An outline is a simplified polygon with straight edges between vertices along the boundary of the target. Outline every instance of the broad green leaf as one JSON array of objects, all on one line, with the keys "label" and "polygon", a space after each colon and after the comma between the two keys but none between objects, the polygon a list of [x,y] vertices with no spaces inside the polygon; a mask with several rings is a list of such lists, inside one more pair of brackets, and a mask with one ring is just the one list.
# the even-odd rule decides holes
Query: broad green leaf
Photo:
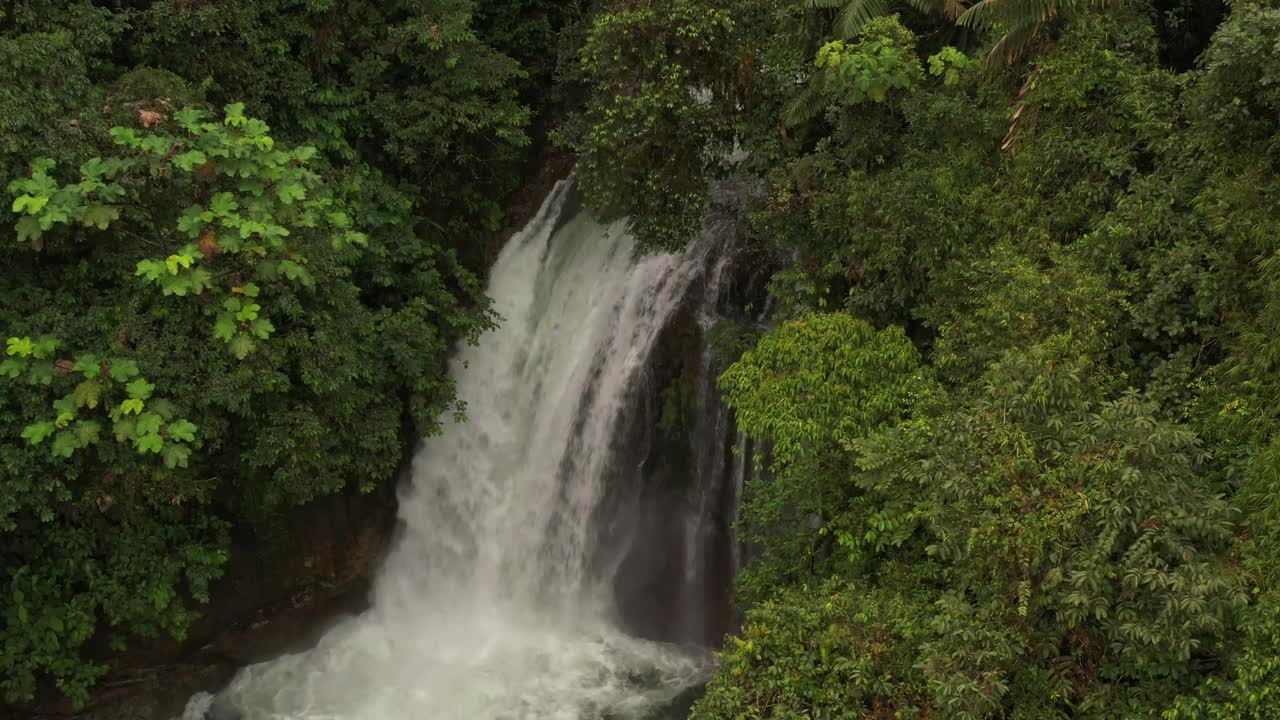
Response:
[{"label": "broad green leaf", "polygon": [[182,128],[190,132],[197,130],[201,121],[205,116],[204,112],[198,109],[191,107],[187,107],[173,114],[174,120],[178,122]]},{"label": "broad green leaf", "polygon": [[165,264],[159,261],[153,260],[142,260],[137,263],[136,276],[143,277],[150,281],[157,281],[165,274],[166,270]]},{"label": "broad green leaf", "polygon": [[97,408],[100,399],[102,388],[100,384],[94,380],[87,380],[77,385],[72,394],[76,407],[93,409]]},{"label": "broad green leaf", "polygon": [[197,267],[191,271],[188,279],[190,291],[194,295],[199,295],[212,287],[213,283],[213,277],[211,273],[202,267]]},{"label": "broad green leaf", "polygon": [[71,457],[75,451],[83,447],[77,434],[69,432],[63,432],[56,435],[53,445],[51,449],[54,456],[65,458]]},{"label": "broad green leaf", "polygon": [[139,374],[139,368],[135,361],[128,359],[111,359],[109,362],[108,373],[111,378],[117,382],[126,382]]},{"label": "broad green leaf", "polygon": [[73,430],[77,437],[81,447],[88,447],[98,442],[102,428],[100,424],[94,421],[88,420],[83,420],[76,423]]},{"label": "broad green leaf", "polygon": [[290,205],[297,201],[306,199],[306,189],[301,183],[283,183],[276,186],[276,194],[280,201],[286,205]]},{"label": "broad green leaf", "polygon": [[204,165],[208,160],[207,156],[199,150],[193,150],[176,155],[173,159],[176,166],[184,170],[190,172],[196,167]]},{"label": "broad green leaf", "polygon": [[78,414],[78,408],[72,395],[68,395],[54,401],[53,406],[55,410],[58,414],[54,422],[60,428],[66,427]]},{"label": "broad green leaf", "polygon": [[244,114],[245,107],[243,103],[233,103],[225,106],[224,111],[225,117],[224,124],[234,127],[242,127],[246,124],[247,120]]},{"label": "broad green leaf", "polygon": [[275,330],[274,326],[267,318],[257,318],[250,324],[250,330],[255,337],[264,340],[268,339]]},{"label": "broad green leaf", "polygon": [[85,162],[80,166],[79,171],[83,177],[92,179],[101,177],[107,174],[108,167],[100,157],[94,157]]},{"label": "broad green leaf", "polygon": [[61,206],[49,207],[46,212],[39,217],[39,224],[42,230],[48,230],[57,224],[67,222],[71,219],[68,208]]},{"label": "broad green leaf", "polygon": [[149,409],[167,422],[174,417],[176,410],[176,406],[169,400],[162,398],[157,398],[150,401],[148,405]]},{"label": "broad green leaf", "polygon": [[220,192],[215,194],[211,200],[209,210],[217,215],[227,215],[239,210],[239,205],[232,193],[226,192]]},{"label": "broad green leaf", "polygon": [[130,398],[123,401],[120,406],[121,412],[126,415],[132,414],[137,415],[141,414],[145,408],[145,404],[143,400]]},{"label": "broad green leaf", "polygon": [[100,358],[93,354],[85,354],[77,357],[73,369],[90,379],[98,377],[101,373],[102,364]]},{"label": "broad green leaf", "polygon": [[162,282],[162,291],[165,296],[174,296],[185,297],[191,292],[192,288],[191,278],[187,276],[165,278]]},{"label": "broad green leaf", "polygon": [[27,384],[33,386],[37,385],[48,386],[52,384],[55,376],[55,370],[53,362],[43,361],[38,361],[31,364],[28,371]]},{"label": "broad green leaf", "polygon": [[158,434],[163,426],[163,420],[159,414],[149,412],[143,414],[137,418],[137,431],[140,435],[151,434]]},{"label": "broad green leaf", "polygon": [[119,442],[123,442],[127,440],[133,440],[137,438],[136,420],[132,418],[123,418],[114,422],[113,429],[114,438]]},{"label": "broad green leaf", "polygon": [[[276,240],[290,236],[290,231],[282,225],[274,224],[266,224],[261,232],[263,237]],[[274,246],[280,243],[273,243]]]},{"label": "broad green leaf", "polygon": [[146,400],[150,398],[155,389],[155,385],[148,382],[143,378],[139,378],[127,384],[126,389],[131,399]]},{"label": "broad green leaf", "polygon": [[27,364],[24,360],[15,358],[8,358],[0,363],[0,376],[4,376],[13,379],[17,378],[27,369]]},{"label": "broad green leaf", "polygon": [[43,336],[35,340],[32,351],[32,356],[38,359],[47,359],[51,357],[56,353],[59,343],[56,338],[49,336]]},{"label": "broad green leaf", "polygon": [[165,266],[171,275],[177,275],[180,269],[190,268],[194,259],[188,255],[182,254],[174,254],[165,259]]},{"label": "broad green leaf", "polygon": [[29,215],[38,215],[47,205],[51,199],[47,196],[42,196],[23,195],[16,198],[12,206],[13,213],[20,213],[24,212]]},{"label": "broad green leaf", "polygon": [[193,442],[195,438],[195,433],[198,429],[196,425],[185,419],[176,421],[168,426],[167,431],[170,439],[185,442]]},{"label": "broad green leaf", "polygon": [[164,446],[163,451],[163,456],[165,464],[169,469],[184,468],[188,466],[191,450],[184,445],[169,443]]},{"label": "broad green leaf", "polygon": [[56,427],[53,422],[49,421],[32,424],[25,427],[21,433],[21,437],[33,445],[41,443],[56,431]]},{"label": "broad green leaf", "polygon": [[204,225],[207,221],[204,217],[205,209],[198,205],[192,205],[185,209],[178,219],[178,230],[186,234],[192,238],[198,237],[202,231]]},{"label": "broad green leaf", "polygon": [[230,342],[237,332],[237,325],[230,314],[221,314],[215,323],[214,330],[214,337],[225,342]]},{"label": "broad green leaf", "polygon": [[164,446],[163,440],[158,434],[151,433],[147,434],[139,434],[135,442],[136,449],[140,452],[157,454],[161,452]]},{"label": "broad green leaf", "polygon": [[136,147],[138,142],[138,133],[132,128],[114,127],[109,132],[116,144],[128,147]]},{"label": "broad green leaf", "polygon": [[257,318],[261,308],[259,304],[251,302],[243,304],[242,308],[236,313],[236,320],[240,322],[249,322]]},{"label": "broad green leaf", "polygon": [[[172,146],[171,140],[164,137],[154,135],[150,135],[141,138],[137,145],[146,153],[160,157],[167,156]],[[163,170],[157,165],[152,168],[152,174],[159,174]]]},{"label": "broad green leaf", "polygon": [[246,240],[256,234],[263,235],[266,230],[266,225],[261,222],[249,220],[245,220],[240,223],[239,228],[239,233],[241,238]]},{"label": "broad green leaf", "polygon": [[240,360],[244,360],[249,354],[253,352],[255,346],[253,341],[248,334],[240,333],[230,342],[229,348],[235,357]]},{"label": "broad green leaf", "polygon": [[101,230],[107,229],[109,225],[120,217],[119,210],[113,207],[104,205],[95,205],[86,209],[82,216],[82,222],[86,227],[91,226],[96,227]]},{"label": "broad green leaf", "polygon": [[34,352],[34,342],[28,337],[12,337],[7,339],[6,350],[7,355],[26,358],[32,356]]},{"label": "broad green leaf", "polygon": [[279,262],[279,270],[284,276],[290,280],[299,282],[305,286],[310,286],[313,282],[310,273],[298,263],[293,260],[286,259]]},{"label": "broad green leaf", "polygon": [[39,222],[36,218],[29,216],[24,216],[18,220],[15,227],[18,241],[22,243],[31,243],[39,240],[44,235]]}]

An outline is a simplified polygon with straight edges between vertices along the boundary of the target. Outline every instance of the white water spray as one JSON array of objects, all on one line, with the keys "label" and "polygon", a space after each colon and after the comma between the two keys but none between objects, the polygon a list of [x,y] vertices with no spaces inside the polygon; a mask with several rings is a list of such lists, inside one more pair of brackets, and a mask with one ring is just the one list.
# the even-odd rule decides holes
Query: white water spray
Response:
[{"label": "white water spray", "polygon": [[[612,579],[592,570],[593,515],[604,498],[616,424],[660,331],[706,263],[704,242],[683,255],[634,256],[632,240],[619,224],[605,229],[583,212],[556,230],[570,187],[561,182],[528,227],[509,242],[492,270],[489,292],[503,320],[500,328],[458,353],[451,368],[469,419],[424,442],[399,505],[404,531],[375,582],[372,609],[333,628],[313,649],[244,669],[218,698],[249,720],[591,720],[642,717],[705,678],[709,666],[703,653],[630,637],[613,622]],[[192,700],[186,718],[204,718],[208,696]]]}]

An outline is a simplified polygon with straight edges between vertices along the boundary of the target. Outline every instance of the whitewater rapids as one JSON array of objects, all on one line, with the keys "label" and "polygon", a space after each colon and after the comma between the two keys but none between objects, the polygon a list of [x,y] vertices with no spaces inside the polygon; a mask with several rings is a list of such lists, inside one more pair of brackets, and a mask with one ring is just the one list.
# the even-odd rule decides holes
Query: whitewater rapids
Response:
[{"label": "whitewater rapids", "polygon": [[458,352],[450,367],[468,417],[421,444],[399,503],[402,532],[375,581],[371,609],[332,628],[313,649],[243,669],[221,694],[192,698],[183,720],[203,720],[212,705],[246,720],[589,720],[645,718],[706,679],[711,664],[705,651],[638,639],[620,629],[612,594],[614,569],[594,552],[595,518],[610,482],[614,430],[659,334],[704,265],[706,249],[696,246],[682,255],[637,255],[623,225],[601,226],[585,212],[562,218],[572,185],[562,181],[549,196],[535,219],[507,244],[493,268],[488,290],[502,319],[500,328]]}]

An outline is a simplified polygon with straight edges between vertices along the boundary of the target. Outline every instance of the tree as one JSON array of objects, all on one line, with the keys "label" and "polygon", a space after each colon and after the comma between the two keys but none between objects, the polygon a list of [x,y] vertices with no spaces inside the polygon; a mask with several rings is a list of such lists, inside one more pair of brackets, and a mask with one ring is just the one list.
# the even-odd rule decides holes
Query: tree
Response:
[{"label": "tree", "polygon": [[[52,160],[40,159],[9,186],[18,237],[38,271],[10,281],[3,317],[10,334],[0,374],[13,381],[0,404],[7,434],[29,446],[8,445],[1,465],[9,497],[0,526],[10,553],[2,570],[12,609],[5,618],[5,695],[12,700],[30,696],[37,676],[48,673],[71,698],[81,700],[102,668],[79,660],[78,649],[105,619],[117,640],[164,631],[180,638],[226,559],[227,518],[262,521],[279,508],[343,490],[356,477],[366,489],[395,474],[415,432],[404,435],[407,417],[419,433],[431,433],[454,397],[443,359],[453,341],[472,338],[491,322],[476,282],[449,257],[415,240],[407,204],[368,173],[341,180],[312,147],[278,143],[265,123],[232,103],[219,118],[196,108],[138,116],[139,127],[113,128],[114,151],[64,175]],[[374,293],[382,276],[407,260],[417,267],[397,280],[399,294],[366,294],[361,277],[372,273]]]},{"label": "tree", "polygon": [[670,249],[683,247],[699,229],[709,176],[726,161],[732,146],[738,98],[735,90],[736,70],[744,60],[737,46],[735,17],[728,3],[692,0],[661,0],[624,3],[595,17],[581,50],[575,79],[588,89],[586,106],[566,123],[559,138],[578,154],[577,174],[588,203],[607,217],[625,216],[643,246]]},{"label": "tree", "polygon": [[746,542],[758,548],[759,558],[739,579],[739,595],[749,604],[765,599],[774,588],[805,577],[823,578],[831,568],[841,566],[843,558],[832,555],[830,544],[864,501],[862,489],[841,480],[851,469],[845,448],[867,432],[905,420],[917,406],[928,404],[936,390],[916,351],[898,327],[879,331],[845,313],[811,314],[785,323],[768,333],[721,376],[720,385],[742,431],[770,444],[772,461],[768,475],[751,481],[740,513]]}]

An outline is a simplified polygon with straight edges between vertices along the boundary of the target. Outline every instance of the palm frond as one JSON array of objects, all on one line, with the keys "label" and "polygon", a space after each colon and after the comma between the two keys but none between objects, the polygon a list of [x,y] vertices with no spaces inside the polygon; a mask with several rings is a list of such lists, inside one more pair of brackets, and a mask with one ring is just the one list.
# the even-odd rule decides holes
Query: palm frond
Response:
[{"label": "palm frond", "polygon": [[939,15],[949,20],[954,21],[962,15],[968,8],[968,4],[963,0],[909,0],[910,4],[922,13]]},{"label": "palm frond", "polygon": [[804,88],[794,98],[784,111],[782,120],[785,127],[795,127],[805,124],[820,115],[826,107],[827,101],[825,90],[826,83],[824,75],[819,74]]},{"label": "palm frond", "polygon": [[1044,23],[1036,23],[1010,30],[997,42],[988,55],[986,62],[989,68],[999,63],[1012,65],[1021,59],[1038,38]]},{"label": "palm frond", "polygon": [[922,14],[928,16],[939,16],[954,22],[968,7],[966,0],[906,0],[908,5]]},{"label": "palm frond", "polygon": [[836,19],[834,28],[836,36],[846,39],[854,37],[871,20],[889,13],[891,0],[850,0],[839,13]]}]

